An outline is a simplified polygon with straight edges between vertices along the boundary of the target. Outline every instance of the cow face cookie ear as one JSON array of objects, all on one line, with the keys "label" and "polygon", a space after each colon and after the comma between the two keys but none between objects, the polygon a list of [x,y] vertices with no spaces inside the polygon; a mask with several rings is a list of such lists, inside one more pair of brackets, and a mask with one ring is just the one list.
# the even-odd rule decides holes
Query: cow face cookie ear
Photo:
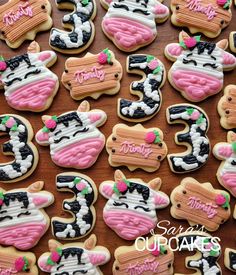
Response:
[{"label": "cow face cookie ear", "polygon": [[178,57],[182,54],[184,49],[177,43],[170,43],[172,44],[168,44],[165,48],[165,55],[169,60],[173,61],[173,62],[177,60]]}]

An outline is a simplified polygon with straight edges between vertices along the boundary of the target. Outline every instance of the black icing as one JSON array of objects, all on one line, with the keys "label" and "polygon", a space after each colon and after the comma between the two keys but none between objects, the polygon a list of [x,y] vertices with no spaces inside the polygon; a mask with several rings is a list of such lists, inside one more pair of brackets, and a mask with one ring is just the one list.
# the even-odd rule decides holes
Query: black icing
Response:
[{"label": "black icing", "polygon": [[[180,173],[185,172],[189,172],[193,171],[202,167],[205,163],[199,162],[195,156],[193,154],[193,144],[191,140],[190,132],[186,132],[184,133],[177,134],[177,138],[178,142],[182,143],[186,143],[190,145],[191,146],[191,150],[189,154],[184,155],[180,156],[178,154],[173,156],[174,155],[170,156],[170,159],[174,172]],[[180,105],[171,107],[168,109],[169,121],[172,123],[177,123],[175,122],[182,123],[186,122],[190,129],[192,125],[196,124],[196,121],[189,119],[190,120],[186,120],[179,118],[175,119],[171,119],[171,115],[176,114],[178,114],[184,112],[189,108],[193,108],[193,106],[191,105],[185,104],[187,105]],[[176,166],[173,159],[176,157],[181,158],[186,164],[190,164],[197,163],[197,168],[186,170],[184,169],[180,166]],[[206,154],[209,156],[210,150],[210,146],[209,142],[208,144],[201,143],[199,156],[202,156]],[[205,115],[200,109],[195,106],[194,109],[198,110],[202,116],[206,119],[206,123],[207,125],[206,129],[208,129],[208,119]],[[206,131],[201,130],[199,126],[196,131],[196,132],[200,133],[201,138],[202,137],[206,137]]]},{"label": "black icing", "polygon": [[[73,30],[72,31],[67,33],[68,36],[71,42],[76,43],[78,40],[78,34],[74,31],[75,27],[74,16],[76,16],[80,18],[82,23],[89,21],[94,11],[94,5],[93,0],[89,0],[89,4],[91,2],[93,6],[92,10],[89,14],[85,14],[80,12],[77,12],[76,6],[76,2],[73,0],[56,0],[57,4],[62,4],[66,3],[66,4],[70,3],[74,5],[75,5],[75,10],[69,15],[69,19],[65,21],[64,19],[62,20],[64,24],[69,24],[73,26]],[[90,21],[89,23],[91,28],[91,32],[87,33],[89,32],[82,31],[83,35],[83,43],[81,46],[77,47],[67,47],[67,46],[64,40],[60,38],[60,34],[65,34],[65,31],[62,31],[56,28],[52,28],[51,32],[51,36],[55,31],[59,33],[55,36],[54,40],[50,38],[50,45],[58,49],[66,50],[68,49],[72,50],[74,49],[78,49],[82,47],[87,43],[88,43],[91,38],[92,34],[92,27]]]},{"label": "black icing", "polygon": [[58,117],[57,118],[57,123],[55,128],[50,129],[51,133],[52,132],[58,127],[56,126],[62,123],[65,127],[67,127],[69,126],[69,122],[75,120],[77,121],[79,126],[82,126],[83,124],[80,118],[77,113],[77,112],[72,111],[74,112],[71,112],[60,116]]},{"label": "black icing", "polygon": [[[162,67],[162,73],[160,82],[154,79],[150,79],[149,84],[151,84],[151,87],[152,91],[157,91],[160,97],[160,100],[158,101],[155,100],[150,97],[146,96],[144,92],[144,86],[143,82],[139,83],[136,87],[133,82],[131,87],[133,91],[138,91],[142,94],[143,98],[136,102],[141,102],[143,101],[148,107],[152,108],[156,105],[158,105],[157,109],[151,114],[147,115],[140,107],[135,110],[133,115],[130,115],[129,112],[127,114],[123,114],[122,111],[125,107],[130,107],[136,101],[133,101],[125,99],[120,99],[119,104],[119,111],[122,116],[129,119],[136,119],[134,120],[141,119],[151,117],[156,114],[159,110],[161,106],[161,96],[159,88],[163,80],[164,72]],[[133,64],[139,63],[143,63],[147,61],[147,55],[131,55],[128,59],[128,68],[130,71],[134,70],[142,72],[146,75],[146,77],[153,72],[148,66],[145,66],[145,68],[142,68],[132,67]]]},{"label": "black icing", "polygon": [[[65,223],[54,220],[52,223],[53,230],[55,237],[57,232],[62,232],[66,229],[68,224],[70,224],[75,231],[76,233],[74,238],[81,237],[80,230],[79,226],[76,223],[76,219],[74,222],[70,223]],[[63,209],[67,211],[69,210],[65,208],[65,204],[67,204],[71,207],[70,212],[74,214],[75,215],[78,213],[81,208],[81,207],[77,200],[75,198],[75,200],[71,202],[66,200],[63,204]],[[57,182],[64,183],[69,182],[73,182],[76,177],[74,176],[58,176],[57,178]],[[83,220],[88,224],[92,226],[94,219],[93,215],[90,209],[89,210],[87,214],[83,216],[82,220]],[[94,199],[94,191],[90,193],[85,195],[84,194],[87,204],[89,208],[92,204]],[[58,187],[58,190],[63,189],[67,189],[65,190],[72,191],[77,197],[77,194],[81,192],[74,186],[73,188],[65,187]],[[71,238],[69,234],[70,233],[68,233],[66,238],[70,239]],[[86,180],[84,179],[90,186],[93,189],[92,185]],[[90,231],[91,229],[87,230]]]},{"label": "black icing", "polygon": [[[11,201],[19,200],[17,201],[20,202],[21,202],[24,207],[24,208],[28,208],[29,204],[29,200],[28,197],[27,192],[15,192],[13,193],[8,193],[4,194],[4,199],[3,201],[6,206],[9,206]],[[0,207],[0,211],[2,207],[2,206],[1,204]]]},{"label": "black icing", "polygon": [[136,190],[138,193],[139,195],[140,193],[145,201],[148,200],[148,199],[150,195],[150,191],[149,187],[138,183],[132,182],[130,182],[130,186],[128,187],[126,191],[120,193],[123,195],[124,195],[128,192],[132,193],[132,192]]},{"label": "black icing", "polygon": [[7,65],[7,67],[9,67],[11,71],[13,71],[17,68],[19,67],[22,62],[25,62],[30,68],[31,64],[28,54],[24,54],[22,55],[16,56],[10,59],[6,60],[5,61]]},{"label": "black icing", "polygon": [[77,260],[78,260],[77,264],[85,264],[81,262],[81,257],[84,252],[85,251],[81,248],[77,247],[68,247],[70,248],[66,248],[62,249],[62,253],[60,258],[59,259],[57,263],[58,264],[60,263],[62,258],[66,259],[71,256],[73,256],[71,257],[77,256]]},{"label": "black icing", "polygon": [[236,272],[236,269],[232,266],[236,265],[236,253],[231,251],[229,253],[229,263],[230,269],[235,270]]},{"label": "black icing", "polygon": [[[25,143],[25,145],[20,148],[19,151],[21,155],[22,160],[26,159],[29,155],[33,155],[32,156],[31,166],[26,169],[28,170],[22,174],[24,174],[28,173],[31,169],[34,163],[34,153],[31,147],[27,144],[28,140],[28,131],[26,125],[19,119],[17,118],[12,115],[10,116],[15,119],[17,126],[22,125],[25,127],[25,131],[17,134],[20,142]],[[14,160],[11,164],[0,164],[0,181],[8,181],[12,180],[7,173],[3,171],[3,167],[7,165],[11,165],[14,170],[18,172],[21,172],[21,165]],[[5,154],[9,153],[14,155],[13,150],[13,145],[9,142],[11,141],[7,141],[7,142],[3,144],[3,151]],[[9,136],[10,129],[6,128],[5,134],[6,132]],[[1,123],[5,116],[0,116],[0,125]],[[0,133],[2,132],[4,131],[0,131]]]},{"label": "black icing", "polygon": [[192,51],[196,48],[197,48],[198,52],[199,55],[203,53],[204,53],[205,50],[207,50],[208,55],[212,54],[212,53],[214,50],[216,46],[216,44],[215,43],[207,42],[204,41],[203,43],[202,41],[197,43],[196,44],[194,47],[189,48],[191,52]]},{"label": "black icing", "polygon": [[233,44],[236,49],[236,33],[234,33],[233,36]]}]

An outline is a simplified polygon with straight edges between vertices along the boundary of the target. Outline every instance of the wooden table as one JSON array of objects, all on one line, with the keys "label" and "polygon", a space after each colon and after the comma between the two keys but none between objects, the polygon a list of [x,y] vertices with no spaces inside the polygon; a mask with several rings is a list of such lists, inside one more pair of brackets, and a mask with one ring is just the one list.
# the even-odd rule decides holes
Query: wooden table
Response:
[{"label": "wooden table", "polygon": [[[88,51],[95,54],[108,47],[114,52],[117,58],[122,64],[124,71],[120,92],[115,96],[103,96],[96,100],[89,99],[92,108],[99,108],[104,110],[108,114],[108,119],[105,125],[100,128],[107,138],[111,133],[112,127],[117,123],[125,122],[118,118],[116,111],[117,101],[118,97],[132,98],[129,92],[130,83],[137,77],[130,75],[125,71],[127,54],[120,51],[110,42],[103,33],[101,27],[101,21],[106,11],[97,2],[98,10],[97,15],[94,21],[96,28],[96,35],[94,41],[88,50],[77,56],[81,57]],[[15,188],[26,187],[31,183],[40,180],[45,181],[45,189],[53,193],[55,197],[55,203],[46,209],[47,213],[51,217],[55,216],[68,217],[70,216],[62,210],[62,203],[63,199],[70,197],[70,193],[56,192],[55,177],[58,173],[66,171],[72,171],[72,169],[65,169],[55,166],[51,160],[48,147],[42,147],[37,145],[40,155],[40,159],[39,164],[35,172],[28,178],[18,183],[2,184],[0,186],[7,190]],[[178,175],[171,172],[166,158],[163,162],[160,169],[154,173],[148,173],[138,170],[131,172],[123,166],[122,170],[128,178],[133,177],[141,178],[146,181],[158,176],[162,178],[163,184],[161,190],[165,192],[169,195],[175,186],[177,186],[184,177],[189,176],[195,177],[200,182],[211,182],[215,188],[221,189],[215,175],[220,162],[211,154],[207,164],[202,168],[193,173]],[[167,80],[162,90],[163,102],[160,112],[153,118],[147,122],[143,123],[144,127],[160,127],[164,133],[169,152],[182,152],[186,148],[177,146],[174,141],[174,137],[175,133],[184,127],[177,125],[168,126],[165,116],[165,111],[168,106],[177,103],[187,102],[184,98],[170,86]],[[111,274],[112,265],[114,260],[113,253],[118,246],[125,245],[130,245],[133,243],[121,239],[110,229],[105,224],[102,217],[103,206],[107,202],[100,194],[95,205],[97,213],[97,221],[93,232],[98,236],[98,244],[106,246],[110,250],[112,257],[109,263],[105,265],[101,268],[105,275]],[[158,35],[155,41],[150,45],[137,51],[137,53],[148,53],[156,56],[166,65],[167,72],[172,64],[165,58],[163,52],[165,46],[171,42],[177,42],[179,32],[181,29],[173,26],[169,20],[163,24],[157,26],[158,31]],[[222,92],[198,104],[207,112],[211,123],[208,134],[212,147],[218,142],[226,140],[227,131],[220,127],[219,116],[216,109],[217,104],[222,94]],[[103,180],[113,179],[114,168],[110,167],[108,163],[108,155],[104,149],[95,165],[89,169],[81,172],[92,178],[98,187]],[[60,89],[50,109],[43,114],[58,115],[66,111],[77,109],[78,103],[71,98],[68,91],[61,85]],[[231,247],[236,248],[236,244],[235,227],[236,223],[231,216],[230,220],[221,226],[219,230],[212,234],[221,238],[222,252],[227,247]],[[8,113],[20,114],[30,120],[35,132],[42,127],[41,114],[15,111],[6,104],[4,93],[0,92],[0,98],[1,114]],[[177,221],[172,218],[169,213],[170,207],[158,212],[158,216],[159,220],[169,220],[172,226],[188,228],[188,223],[185,221]],[[0,53],[6,58],[25,52],[29,43],[27,40],[18,50],[12,50],[5,45],[1,40],[0,45]],[[38,244],[32,251],[39,257],[43,252],[48,251],[48,241],[52,236],[50,228]],[[184,259],[189,253],[175,253],[176,260],[174,265],[176,273],[194,273],[184,268]],[[236,9],[232,7],[233,17],[231,23],[214,42],[224,38],[228,38],[230,31],[236,30]],[[58,62],[51,68],[60,78],[64,68],[64,62],[68,56],[58,53]],[[50,49],[48,42],[49,38],[49,32],[37,34],[36,40],[40,45],[42,50]],[[53,14],[54,26],[61,28],[61,20],[65,12],[58,11],[53,0],[51,0],[53,7]],[[236,71],[225,73],[225,86],[229,84],[236,84],[235,77]],[[223,274],[234,274],[223,267],[223,254],[220,259]],[[0,161],[3,162],[10,159],[0,154]],[[233,211],[236,200],[232,198],[231,203],[231,207]],[[1,5],[8,1],[0,0]],[[5,141],[5,138],[1,138],[1,143]],[[169,5],[169,0],[164,2]]]}]

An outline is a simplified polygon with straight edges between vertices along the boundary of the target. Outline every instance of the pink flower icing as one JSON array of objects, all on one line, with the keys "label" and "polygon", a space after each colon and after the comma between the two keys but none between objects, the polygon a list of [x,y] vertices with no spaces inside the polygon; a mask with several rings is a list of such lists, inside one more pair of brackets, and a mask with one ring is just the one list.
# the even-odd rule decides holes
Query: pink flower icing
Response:
[{"label": "pink flower icing", "polygon": [[161,4],[162,5],[156,5],[154,8],[154,13],[157,14],[164,14],[162,15],[167,14],[168,14],[168,8]]},{"label": "pink flower icing", "polygon": [[200,114],[201,113],[197,110],[193,110],[195,111],[191,114],[190,119],[195,120],[197,120],[199,118]]},{"label": "pink flower icing", "polygon": [[7,65],[5,61],[0,61],[0,71],[5,71],[7,67]]},{"label": "pink flower icing", "polygon": [[0,199],[0,206],[4,205],[3,204],[3,199]]},{"label": "pink flower icing", "polygon": [[86,189],[86,184],[82,182],[80,184],[79,182],[76,186],[77,190],[80,191],[82,191],[85,187]]},{"label": "pink flower icing", "polygon": [[119,191],[120,192],[125,192],[127,189],[128,188],[126,183],[122,181],[118,181],[117,184],[117,188]]},{"label": "pink flower icing", "polygon": [[53,119],[49,119],[45,121],[45,125],[48,129],[52,129],[56,127],[56,121],[53,120]]},{"label": "pink flower icing", "polygon": [[25,263],[24,258],[22,257],[20,257],[16,259],[15,263],[15,267],[16,271],[22,271],[24,267]]},{"label": "pink flower icing", "polygon": [[148,143],[153,143],[155,141],[156,137],[155,133],[153,132],[148,132],[145,137],[145,141]]},{"label": "pink flower icing", "polygon": [[187,48],[190,48],[195,46],[197,42],[195,38],[194,37],[190,37],[190,38],[184,40],[184,42]]},{"label": "pink flower icing", "polygon": [[157,243],[156,246],[154,243],[150,245],[150,247],[151,251],[152,249],[151,254],[156,257],[160,255],[160,251],[159,251]]},{"label": "pink flower icing", "polygon": [[107,62],[107,54],[106,54],[103,52],[101,52],[98,57],[98,60],[99,64],[106,64]]},{"label": "pink flower icing", "polygon": [[15,119],[12,117],[10,117],[6,123],[7,124],[5,124],[7,128],[12,128],[16,123]]},{"label": "pink flower icing", "polygon": [[156,69],[159,63],[158,62],[156,59],[153,59],[148,65],[149,69],[153,70]]},{"label": "pink flower icing", "polygon": [[215,199],[216,204],[218,205],[222,205],[226,202],[226,198],[221,194],[218,194]]},{"label": "pink flower icing", "polygon": [[55,251],[51,252],[51,253],[50,257],[52,261],[56,263],[57,262],[58,262],[60,258],[60,254],[56,251]]},{"label": "pink flower icing", "polygon": [[43,132],[41,131],[37,133],[36,136],[37,140],[43,142],[44,141],[48,141],[49,139],[49,134],[47,132]]},{"label": "pink flower icing", "polygon": [[227,0],[217,0],[217,4],[221,6],[224,6],[226,4]]}]

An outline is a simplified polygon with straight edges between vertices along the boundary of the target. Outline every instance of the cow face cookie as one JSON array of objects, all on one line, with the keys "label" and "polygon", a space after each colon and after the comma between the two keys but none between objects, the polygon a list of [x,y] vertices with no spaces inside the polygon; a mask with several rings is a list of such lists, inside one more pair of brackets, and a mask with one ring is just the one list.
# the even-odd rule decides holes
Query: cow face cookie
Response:
[{"label": "cow face cookie", "polygon": [[209,119],[205,112],[199,107],[194,105],[188,104],[183,103],[174,105],[168,107],[166,111],[167,120],[169,124],[183,124],[187,127],[181,132],[178,132],[175,137],[175,142],[180,145],[185,145],[188,150],[182,153],[168,154],[168,160],[171,170],[175,173],[184,173],[191,172],[200,168],[206,163],[209,157],[210,151],[210,142],[206,134],[209,128]]},{"label": "cow face cookie", "polygon": [[21,0],[10,0],[5,4],[0,6],[0,39],[5,40],[8,46],[12,48],[17,48],[26,40],[34,40],[37,32],[49,30],[52,26],[52,20],[50,16],[51,12],[51,3],[47,0],[27,0],[29,1]]},{"label": "cow face cookie", "polygon": [[236,32],[235,31],[230,33],[229,41],[230,49],[232,52],[236,53]]},{"label": "cow face cookie", "polygon": [[16,249],[12,247],[6,248],[0,246],[0,274],[5,275],[17,274],[18,275],[38,275],[38,269],[36,265],[36,258],[34,254],[30,252],[20,252],[16,250]]},{"label": "cow face cookie", "polygon": [[12,245],[16,248],[22,250],[27,250],[35,246],[48,229],[49,225],[49,218],[41,208],[45,208],[53,203],[54,198],[52,194],[46,191],[41,191],[44,184],[43,182],[36,182],[25,189],[16,189],[7,191],[0,189],[0,244],[8,246]]},{"label": "cow face cookie", "polygon": [[180,251],[184,251],[188,250],[192,255],[192,251],[196,251],[195,255],[190,256],[185,259],[186,268],[193,269],[197,272],[190,274],[201,275],[222,275],[221,267],[218,262],[219,258],[221,254],[221,247],[219,243],[219,238],[211,236],[210,234],[204,232],[194,231],[192,232],[187,232],[180,234],[176,236],[178,244]]},{"label": "cow face cookie", "polygon": [[114,44],[120,49],[126,52],[136,51],[139,48],[149,44],[154,40],[157,34],[156,26],[156,22],[159,23],[166,21],[169,15],[169,9],[161,3],[163,1],[151,0],[141,1],[137,0],[127,1],[122,1],[122,3],[118,0],[101,0],[101,3],[104,8],[108,10],[102,22],[102,28],[106,36],[113,41]]},{"label": "cow face cookie", "polygon": [[99,53],[95,55],[88,53],[82,58],[76,58],[72,57],[67,59],[65,65],[65,70],[62,76],[61,80],[63,84],[70,92],[71,97],[76,100],[80,100],[86,97],[91,97],[95,99],[99,97],[103,94],[114,95],[119,91],[120,87],[120,81],[122,77],[122,67],[120,63],[116,60],[113,52],[108,49],[106,49]]},{"label": "cow face cookie", "polygon": [[84,101],[79,105],[78,110],[64,113],[58,116],[43,116],[42,119],[45,125],[36,135],[36,142],[44,146],[50,145],[50,152],[52,160],[56,165],[63,167],[69,167],[79,169],[85,169],[91,167],[97,159],[105,144],[105,137],[97,128],[106,122],[107,117],[104,111],[100,110],[94,110],[90,111],[90,104],[86,101]]},{"label": "cow face cookie", "polygon": [[103,210],[103,218],[106,224],[118,234],[122,238],[128,240],[135,240],[137,237],[148,234],[150,230],[155,228],[157,221],[156,209],[161,209],[167,207],[169,203],[169,197],[164,193],[159,191],[161,184],[160,178],[156,178],[152,180],[147,184],[140,179],[126,179],[124,175],[120,170],[116,170],[114,175],[115,181],[106,181],[102,183],[99,188],[100,193],[108,200]]},{"label": "cow face cookie", "polygon": [[184,178],[181,182],[181,184],[174,189],[171,194],[171,201],[172,205],[171,210],[171,214],[174,218],[178,219],[187,220],[191,226],[199,224],[204,226],[208,231],[216,231],[219,227],[222,224],[229,219],[230,215],[230,197],[228,193],[222,190],[218,190],[214,189],[210,183],[201,184],[193,178]]},{"label": "cow face cookie", "polygon": [[38,265],[41,270],[52,275],[58,274],[94,274],[103,275],[98,265],[102,265],[106,263],[110,260],[110,253],[105,247],[101,246],[96,246],[96,237],[93,233],[84,243],[77,243],[75,242],[63,245],[58,242],[54,240],[49,240],[49,248],[50,252],[47,252],[40,256],[38,260]]},{"label": "cow face cookie", "polygon": [[168,78],[172,86],[181,93],[183,97],[193,102],[199,102],[207,98],[220,92],[223,86],[224,75],[223,71],[226,71],[234,69],[236,65],[236,58],[231,54],[225,51],[228,45],[228,40],[222,40],[217,43],[207,42],[200,41],[200,36],[190,37],[186,33],[182,31],[179,36],[179,43],[174,43],[168,44],[165,48],[165,54],[168,59],[174,62],[168,74]]},{"label": "cow face cookie", "polygon": [[95,183],[88,177],[82,174],[69,172],[57,175],[56,180],[57,191],[68,192],[72,192],[75,196],[71,199],[63,201],[63,209],[73,215],[74,218],[68,219],[57,217],[52,217],[52,231],[54,236],[60,239],[64,239],[68,240],[81,238],[90,233],[94,226],[96,218],[95,207],[94,209],[93,205],[97,199],[97,189]]},{"label": "cow face cookie", "polygon": [[130,171],[140,168],[146,171],[151,172],[156,171],[160,166],[160,162],[166,157],[167,153],[167,147],[163,139],[163,135],[162,131],[158,128],[145,128],[140,124],[130,127],[124,124],[118,124],[113,127],[112,133],[107,140],[106,145],[106,149],[109,155],[109,161],[110,165],[114,167],[121,166],[127,166]]},{"label": "cow face cookie", "polygon": [[165,81],[165,68],[162,62],[158,59],[151,55],[138,54],[128,56],[127,61],[127,71],[130,73],[134,73],[142,76],[142,81],[133,81],[130,87],[131,93],[140,97],[139,101],[134,101],[121,98],[118,101],[118,116],[125,120],[134,122],[138,122],[145,121],[151,118],[157,114],[160,109],[162,101],[162,97],[160,89],[163,85]]},{"label": "cow face cookie", "polygon": [[227,135],[227,144],[226,142],[222,142],[218,143],[214,146],[213,151],[214,156],[220,160],[222,160],[221,164],[218,169],[217,174],[217,178],[221,185],[225,188],[235,197],[236,197],[236,135],[233,131],[229,131]]},{"label": "cow face cookie", "polygon": [[[168,245],[165,245],[160,242],[162,236],[158,235],[154,237],[149,238],[147,242],[142,240],[136,241],[134,245],[130,246],[124,246],[118,247],[115,251],[115,261],[113,265],[113,275],[133,275],[158,274],[173,275],[173,270],[174,254]],[[148,249],[142,249],[149,245]],[[138,247],[141,250],[137,250]]]},{"label": "cow face cookie", "polygon": [[32,42],[28,49],[28,53],[14,57],[10,59],[0,61],[0,82],[3,86],[5,91],[5,96],[8,104],[13,108],[17,110],[40,112],[49,108],[58,90],[59,86],[58,77],[46,67],[52,66],[56,62],[57,58],[56,54],[52,51],[44,51],[40,52],[39,46],[36,42]]},{"label": "cow face cookie", "polygon": [[90,46],[93,41],[95,33],[94,25],[92,21],[96,14],[97,9],[96,6],[96,2],[93,0],[55,0],[56,4],[59,9],[73,10],[73,12],[64,16],[62,21],[62,25],[67,29],[72,30],[69,32],[55,28],[52,28],[51,31],[49,41],[50,46],[57,51],[61,52],[65,54],[77,54],[83,51]]},{"label": "cow face cookie", "polygon": [[11,161],[4,163],[0,163],[0,182],[14,182],[19,181],[31,175],[36,168],[38,161],[38,153],[37,149],[31,141],[34,135],[32,127],[29,121],[22,117],[14,114],[7,114],[3,115],[0,115],[0,136],[9,135],[9,141],[6,141],[2,146],[2,150],[4,155],[12,155],[15,159]]},{"label": "cow face cookie", "polygon": [[228,129],[232,129],[236,127],[236,110],[235,112],[236,106],[236,85],[227,85],[224,90],[224,94],[221,98],[217,106],[218,112],[221,118],[220,119],[220,123],[223,128]]},{"label": "cow face cookie", "polygon": [[221,30],[228,26],[232,18],[231,8],[232,0],[171,0],[171,9],[173,13],[171,17],[171,22],[176,26],[183,27],[187,27],[191,33],[195,33],[200,32],[209,37],[214,38],[218,36],[221,32]]}]

